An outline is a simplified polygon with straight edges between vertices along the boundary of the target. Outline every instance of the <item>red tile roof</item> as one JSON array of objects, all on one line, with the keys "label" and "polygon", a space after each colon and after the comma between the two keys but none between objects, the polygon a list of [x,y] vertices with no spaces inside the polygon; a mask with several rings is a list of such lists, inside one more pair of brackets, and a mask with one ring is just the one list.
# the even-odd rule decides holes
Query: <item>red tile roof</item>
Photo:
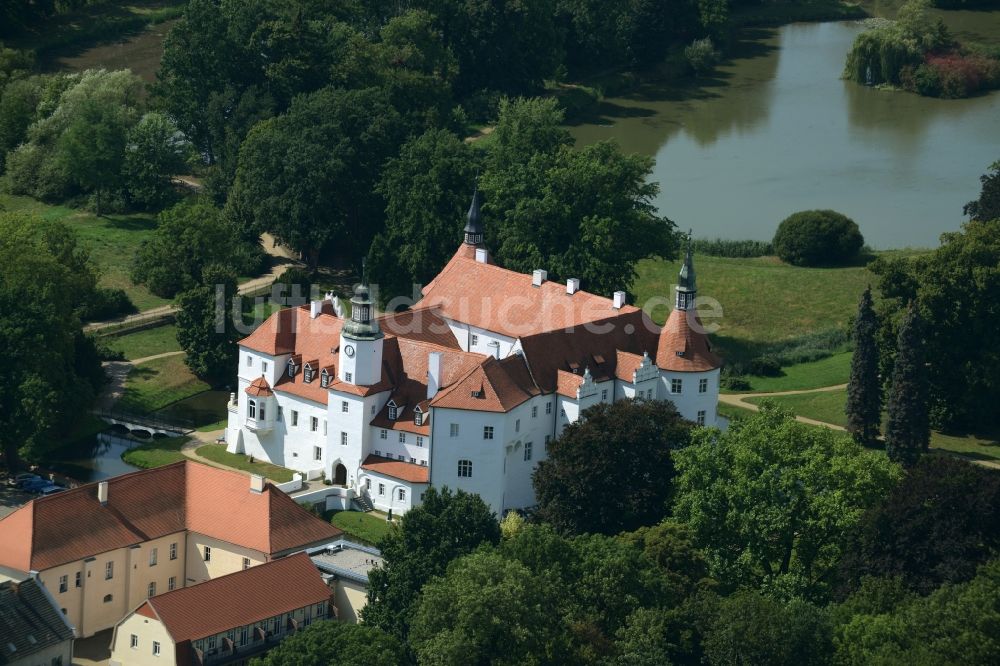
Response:
[{"label": "red tile roof", "polygon": [[246,392],[249,395],[257,397],[269,397],[274,394],[264,376],[262,376],[255,380],[247,387]]},{"label": "red tile roof", "polygon": [[463,245],[436,278],[424,288],[421,306],[436,306],[445,318],[503,334],[515,338],[568,328],[622,314],[638,312],[637,308],[627,305],[617,311],[610,299],[582,291],[572,295],[566,294],[566,284],[548,281],[537,287],[532,285],[532,276],[511,271],[492,264],[479,263]]},{"label": "red tile roof", "polygon": [[414,483],[429,483],[429,467],[405,462],[379,456],[369,455],[362,464],[361,468],[383,475]]},{"label": "red tile roof", "polygon": [[707,334],[703,332],[702,326],[695,310],[681,310],[673,309],[661,333],[655,357],[657,368],[677,372],[703,372],[720,368],[723,362],[711,349]]},{"label": "red tile roof", "polygon": [[532,380],[524,360],[519,354],[498,361],[490,356],[480,365],[475,367],[463,378],[439,392],[430,402],[432,407],[481,411],[502,412],[509,411],[540,392]]},{"label": "red tile roof", "polygon": [[190,461],[181,462],[108,479],[108,502],[102,506],[97,499],[97,482],[47,497],[33,500],[0,521],[0,565],[23,571],[43,570],[112,550],[187,530],[273,555],[342,536],[341,531],[304,510],[284,493],[267,484],[263,493],[251,493],[249,477],[239,472],[219,469]]},{"label": "red tile roof", "polygon": [[135,612],[146,617],[159,619],[175,643],[196,640],[262,621],[281,614],[320,603],[331,603],[332,592],[307,554],[299,553],[147,599]]}]

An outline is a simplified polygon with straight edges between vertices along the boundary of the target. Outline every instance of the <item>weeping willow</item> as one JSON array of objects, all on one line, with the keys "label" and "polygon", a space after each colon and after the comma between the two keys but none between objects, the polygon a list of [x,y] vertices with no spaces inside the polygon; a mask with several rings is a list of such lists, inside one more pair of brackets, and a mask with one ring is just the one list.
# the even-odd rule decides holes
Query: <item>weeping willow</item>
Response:
[{"label": "weeping willow", "polygon": [[895,24],[867,31],[858,35],[847,57],[844,74],[844,78],[863,84],[876,85],[886,83],[895,85],[899,83],[900,71],[908,65],[918,66],[922,61],[922,51],[916,39],[908,35]]}]

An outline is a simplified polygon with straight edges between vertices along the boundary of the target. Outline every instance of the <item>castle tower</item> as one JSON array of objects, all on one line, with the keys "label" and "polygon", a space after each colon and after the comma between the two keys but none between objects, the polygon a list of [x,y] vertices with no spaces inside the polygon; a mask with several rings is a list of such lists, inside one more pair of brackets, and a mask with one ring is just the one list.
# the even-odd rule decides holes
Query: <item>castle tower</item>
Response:
[{"label": "castle tower", "polygon": [[351,301],[352,307],[351,318],[342,328],[340,339],[339,369],[338,378],[342,381],[357,385],[366,386],[378,383],[381,379],[383,334],[374,317],[374,310],[366,275],[357,287]]},{"label": "castle tower", "polygon": [[676,294],[675,303],[675,309],[680,310],[688,310],[694,308],[696,293],[697,293],[696,278],[693,263],[693,253],[691,235],[689,230],[688,240],[685,258],[678,276],[678,283],[675,289]]},{"label": "castle tower", "polygon": [[481,198],[477,188],[474,192],[472,201],[467,216],[467,223],[464,228],[464,245],[481,246],[484,241],[484,233],[480,210]]}]

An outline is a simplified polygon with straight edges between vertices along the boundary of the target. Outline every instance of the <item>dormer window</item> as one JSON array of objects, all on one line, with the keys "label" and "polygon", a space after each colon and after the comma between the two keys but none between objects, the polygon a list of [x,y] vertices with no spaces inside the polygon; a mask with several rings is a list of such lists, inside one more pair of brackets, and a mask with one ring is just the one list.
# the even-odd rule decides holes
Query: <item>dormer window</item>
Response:
[{"label": "dormer window", "polygon": [[295,363],[294,359],[289,359],[287,369],[287,373],[290,378],[294,378],[297,372],[297,367]]},{"label": "dormer window", "polygon": [[391,400],[388,404],[388,418],[391,420],[396,420],[398,415],[398,408],[396,404]]},{"label": "dormer window", "polygon": [[310,364],[306,363],[304,367],[304,383],[310,383],[313,379],[313,370]]},{"label": "dormer window", "polygon": [[321,386],[324,388],[328,387],[330,379],[330,373],[324,368],[321,373]]},{"label": "dormer window", "polygon": [[414,424],[418,426],[423,425],[424,415],[418,406],[414,412]]}]

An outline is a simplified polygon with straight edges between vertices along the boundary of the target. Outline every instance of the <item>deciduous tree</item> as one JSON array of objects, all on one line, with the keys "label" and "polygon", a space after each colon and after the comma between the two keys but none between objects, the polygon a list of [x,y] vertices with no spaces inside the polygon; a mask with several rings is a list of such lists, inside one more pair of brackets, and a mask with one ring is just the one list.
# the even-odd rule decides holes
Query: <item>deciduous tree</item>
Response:
[{"label": "deciduous tree", "polygon": [[407,662],[406,648],[397,639],[374,627],[360,624],[347,624],[334,621],[320,621],[285,639],[265,655],[251,660],[251,666],[326,666],[333,664],[348,666],[398,666]]},{"label": "deciduous tree", "polygon": [[989,172],[980,177],[982,186],[979,198],[966,204],[963,209],[963,213],[975,220],[983,221],[1000,219],[1000,160],[990,166]]},{"label": "deciduous tree", "polygon": [[[538,517],[565,532],[614,534],[656,524],[667,515],[674,471],[672,453],[688,444],[690,424],[684,421],[671,403],[663,401],[617,401],[613,403],[601,403],[585,410],[579,420],[567,426],[562,435],[549,444],[547,459],[540,462],[533,477],[538,503]],[[623,491],[604,494],[601,502],[595,502],[595,488],[620,488]]]},{"label": "deciduous tree", "polygon": [[443,575],[452,560],[472,552],[482,544],[497,544],[500,534],[496,517],[478,496],[459,491],[430,488],[425,493],[421,505],[407,512],[400,522],[399,528],[390,532],[378,545],[385,563],[369,572],[368,602],[362,613],[364,621],[405,640],[409,632],[415,605],[423,586],[434,577]]},{"label": "deciduous tree", "polygon": [[791,415],[766,402],[758,414],[732,422],[725,433],[707,429],[695,431],[693,444],[675,454],[678,471],[675,516],[690,525],[707,554],[713,576],[725,584],[767,588],[785,596],[806,595],[821,598],[826,593],[827,578],[842,556],[848,532],[858,525],[865,511],[886,496],[899,476],[899,469],[879,453],[866,451],[846,437],[794,421]]},{"label": "deciduous tree", "polygon": [[177,298],[178,311],[176,317],[178,342],[186,354],[185,363],[195,375],[215,385],[221,385],[230,380],[238,359],[238,347],[236,343],[241,336],[236,325],[241,316],[241,309],[234,304],[234,298],[237,294],[235,274],[215,264],[203,270],[201,283],[179,294]]}]

